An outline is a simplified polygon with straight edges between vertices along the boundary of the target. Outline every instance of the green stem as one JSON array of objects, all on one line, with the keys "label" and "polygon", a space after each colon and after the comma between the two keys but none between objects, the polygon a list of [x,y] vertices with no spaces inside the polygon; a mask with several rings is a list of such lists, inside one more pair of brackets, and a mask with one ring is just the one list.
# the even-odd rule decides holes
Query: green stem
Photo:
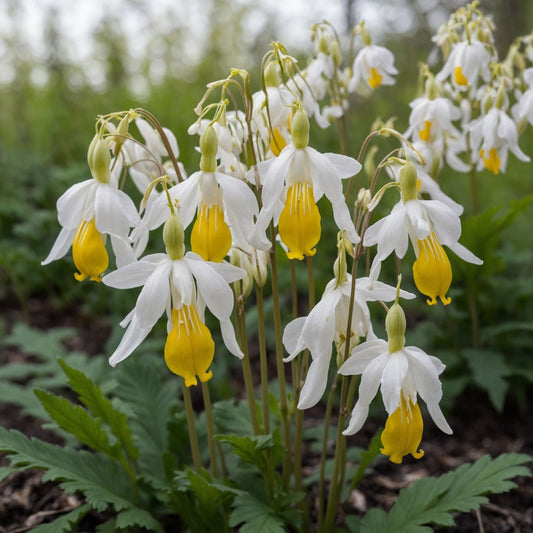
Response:
[{"label": "green stem", "polygon": [[266,347],[265,322],[264,319],[264,303],[263,288],[259,286],[256,286],[257,319],[258,323],[259,350],[260,362],[261,386],[262,415],[263,421],[263,431],[266,435],[270,433],[269,405],[268,378],[268,363]]},{"label": "green stem", "polygon": [[282,326],[281,321],[281,311],[279,299],[279,286],[276,253],[276,241],[274,228],[271,222],[271,241],[272,245],[270,253],[271,259],[271,267],[272,275],[271,279],[273,304],[273,312],[275,335],[276,359],[278,381],[280,393],[280,409],[283,433],[283,438],[285,449],[282,471],[282,479],[283,487],[286,491],[289,486],[289,482],[291,471],[291,447],[290,416],[288,405],[286,388],[285,369],[283,359]]},{"label": "green stem", "polygon": [[189,388],[185,385],[185,381],[182,378],[182,390],[186,414],[190,445],[194,468],[197,472],[201,471],[202,467],[195,423],[194,411],[193,410],[191,396]]},{"label": "green stem", "polygon": [[208,439],[208,443],[212,474],[216,479],[218,476],[218,472],[215,441],[214,438],[214,428],[212,408],[210,397],[209,388],[207,383],[202,382],[201,384],[204,401]]},{"label": "green stem", "polygon": [[257,414],[255,394],[248,347],[246,324],[243,306],[238,302],[236,311],[237,323],[237,328],[239,333],[241,346],[244,356],[241,361],[245,386],[250,416],[254,434],[257,435],[261,433]]},{"label": "green stem", "polygon": [[473,214],[477,216],[478,210],[478,205],[477,182],[477,177],[476,166],[472,163],[470,174],[470,180],[472,200],[472,204]]}]

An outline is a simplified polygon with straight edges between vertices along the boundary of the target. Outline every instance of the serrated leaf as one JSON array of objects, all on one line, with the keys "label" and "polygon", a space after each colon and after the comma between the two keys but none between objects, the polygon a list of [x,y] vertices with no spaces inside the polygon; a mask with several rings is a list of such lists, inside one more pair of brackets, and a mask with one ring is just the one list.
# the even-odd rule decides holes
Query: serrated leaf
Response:
[{"label": "serrated leaf", "polygon": [[218,401],[213,407],[216,430],[219,433],[239,435],[243,436],[253,434],[253,430],[250,419],[248,407],[243,402],[237,403],[233,400]]},{"label": "serrated leaf", "polygon": [[510,479],[516,476],[531,476],[531,471],[522,464],[532,461],[530,456],[523,454],[503,454],[495,459],[485,456],[472,464],[464,464],[456,470],[436,478],[430,477],[421,479],[401,491],[397,500],[389,513],[376,509],[369,511],[361,522],[360,533],[429,533],[433,531],[426,524],[435,524],[441,526],[454,526],[452,511],[468,511],[478,509],[480,505],[487,502],[485,494],[506,492],[517,485]]},{"label": "serrated leaf", "polygon": [[510,374],[511,372],[503,356],[497,352],[486,350],[467,349],[463,352],[470,368],[472,369],[473,378],[477,385],[486,390],[493,406],[501,413],[505,399],[508,388],[508,383],[504,378]]},{"label": "serrated leaf", "polygon": [[59,482],[61,487],[68,493],[72,494],[78,491],[83,492],[89,504],[98,511],[103,511],[111,504],[118,510],[126,509],[133,506],[133,492],[131,484],[124,470],[115,462],[106,456],[85,451],[55,445],[33,438],[29,439],[17,430],[7,430],[0,426],[0,451],[8,453],[8,458],[15,467],[37,468],[45,470],[43,482],[50,480]]},{"label": "serrated leaf", "polygon": [[51,418],[63,429],[73,435],[82,443],[94,450],[99,451],[114,458],[118,457],[119,450],[111,445],[107,434],[102,427],[102,422],[98,419],[93,418],[81,405],[73,405],[68,399],[40,390],[35,390],[34,393],[39,399]]},{"label": "serrated leaf", "polygon": [[131,528],[136,529],[132,526],[139,526],[156,533],[162,533],[163,529],[161,525],[149,512],[139,508],[130,508],[119,513],[116,518],[115,527],[118,529],[126,529],[131,532]]},{"label": "serrated leaf", "polygon": [[101,389],[88,377],[82,372],[69,366],[64,361],[59,360],[60,365],[68,378],[68,383],[78,395],[79,399],[92,413],[96,417],[100,419],[108,425],[129,458],[136,461],[138,455],[138,451],[135,447],[126,415],[116,409],[104,395]]},{"label": "serrated leaf", "polygon": [[84,504],[58,518],[52,522],[38,525],[30,530],[34,533],[69,533],[74,532],[76,527],[79,522],[90,510],[91,506]]},{"label": "serrated leaf", "polygon": [[242,523],[242,525],[239,529],[239,533],[256,533],[260,531],[262,533],[285,533],[283,520],[271,509],[266,504],[249,494],[246,494],[241,496],[237,496],[234,501],[234,508],[229,518],[229,523],[230,527],[235,527]]},{"label": "serrated leaf", "polygon": [[139,460],[140,470],[148,475],[144,476],[154,483],[167,484],[168,480],[167,468],[165,462],[165,458],[169,448],[169,432],[168,427],[178,406],[177,395],[177,381],[173,380],[163,383],[154,368],[147,363],[129,361],[117,376],[118,386],[115,391],[116,395],[127,405],[131,412],[130,424],[134,440],[139,452]]}]

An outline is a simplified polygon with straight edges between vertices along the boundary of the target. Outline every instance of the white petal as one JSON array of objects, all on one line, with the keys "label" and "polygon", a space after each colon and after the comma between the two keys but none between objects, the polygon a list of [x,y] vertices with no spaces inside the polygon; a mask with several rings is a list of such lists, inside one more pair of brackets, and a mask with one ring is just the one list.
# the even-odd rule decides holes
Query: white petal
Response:
[{"label": "white petal", "polygon": [[347,428],[343,431],[343,435],[352,435],[360,430],[366,420],[368,416],[369,409],[369,405],[364,403],[359,400],[354,407],[352,411],[350,420]]},{"label": "white petal", "polygon": [[134,318],[125,333],[118,347],[109,359],[109,364],[114,367],[117,364],[125,359],[137,348],[150,332],[151,328],[147,327],[141,327],[136,318]]},{"label": "white petal", "polygon": [[132,247],[128,240],[111,234],[111,240],[113,251],[114,251],[117,268],[119,268],[128,264],[136,261],[136,257]]},{"label": "white petal", "polygon": [[297,408],[301,410],[307,409],[317,404],[323,395],[327,385],[328,379],[328,372],[330,364],[330,357],[324,357],[326,356],[314,358],[308,370],[305,382],[302,388]]},{"label": "white petal", "polygon": [[51,261],[62,258],[68,251],[73,241],[76,229],[62,228],[58,236],[55,241],[49,254],[45,260],[41,262],[41,265],[45,265],[50,263]]},{"label": "white petal", "polygon": [[220,324],[223,341],[225,345],[232,354],[241,359],[245,357],[238,344],[235,336],[235,332],[231,322],[228,317],[227,319],[220,319]]},{"label": "white petal", "polygon": [[76,184],[69,188],[58,200],[56,204],[58,213],[58,219],[61,226],[71,229],[77,228],[82,217],[84,211],[86,199],[98,182],[92,178]]},{"label": "white petal", "polygon": [[283,334],[283,343],[287,351],[290,355],[283,360],[288,362],[295,358],[302,350],[306,348],[301,336],[302,330],[307,318],[308,317],[298,317],[286,325]]},{"label": "white petal", "polygon": [[388,354],[388,347],[386,342],[380,338],[375,340],[365,342],[357,346],[352,350],[351,355],[338,370],[339,373],[343,375],[356,375],[364,373],[371,362],[378,357],[384,354]]},{"label": "white petal", "polygon": [[137,300],[136,307],[136,316],[141,327],[152,327],[162,315],[170,295],[170,274],[172,265],[172,261],[168,260],[160,263],[148,278]]},{"label": "white petal", "polygon": [[381,380],[381,391],[385,408],[390,416],[397,408],[400,404],[402,385],[408,370],[408,360],[401,351],[390,354],[388,363],[385,366]]},{"label": "white petal", "polygon": [[359,173],[361,169],[362,165],[355,159],[344,155],[332,153],[326,153],[322,155],[327,158],[331,162],[335,169],[337,176],[341,179],[345,179],[353,176]]},{"label": "white petal", "polygon": [[[125,265],[117,270],[106,275],[101,279],[104,284],[115,288],[124,289],[136,287],[143,285],[158,265],[158,262],[147,260],[150,256],[148,257],[136,262]],[[165,256],[165,254],[156,254],[161,261]]]}]

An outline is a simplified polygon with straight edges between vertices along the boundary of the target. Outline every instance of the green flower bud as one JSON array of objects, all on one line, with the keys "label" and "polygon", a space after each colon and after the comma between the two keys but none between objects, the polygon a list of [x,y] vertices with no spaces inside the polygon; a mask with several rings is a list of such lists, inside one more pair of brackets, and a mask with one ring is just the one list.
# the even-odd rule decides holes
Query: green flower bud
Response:
[{"label": "green flower bud", "polygon": [[318,47],[320,52],[327,54],[329,53],[329,45],[327,37],[323,34],[322,34],[319,40]]},{"label": "green flower bud", "polygon": [[309,132],[310,126],[308,118],[306,113],[302,110],[298,110],[294,115],[291,125],[291,132],[293,145],[299,149],[308,147],[309,137]]},{"label": "green flower bud", "polygon": [[396,301],[390,308],[387,314],[385,322],[388,339],[388,346],[391,353],[401,350],[404,347],[405,343],[406,318],[403,310],[399,304]]},{"label": "green flower bud", "polygon": [[90,168],[92,165],[92,160],[94,152],[95,146],[99,139],[99,137],[98,133],[96,134],[95,134],[89,146],[87,154],[87,161]]},{"label": "green flower bud", "polygon": [[218,139],[214,128],[210,125],[205,129],[200,138],[200,146],[201,154],[200,169],[204,172],[215,172],[216,168],[216,156],[218,148]]},{"label": "green flower bud", "polygon": [[111,175],[110,171],[111,157],[107,142],[101,138],[95,141],[94,146],[89,148],[89,165],[93,178],[102,183],[107,183],[110,181]]},{"label": "green flower bud", "polygon": [[342,54],[338,43],[335,39],[331,44],[331,54],[333,58],[335,65],[338,66],[341,64],[342,60]]},{"label": "green flower bud", "polygon": [[184,239],[184,230],[182,222],[178,215],[175,212],[170,214],[165,222],[163,229],[163,240],[166,247],[167,255],[173,260],[178,259],[182,259],[185,252]]},{"label": "green flower bud", "polygon": [[371,37],[369,32],[368,31],[365,26],[362,25],[361,28],[361,37],[365,46],[370,46],[372,43]]},{"label": "green flower bud", "polygon": [[252,266],[249,258],[244,253],[232,248],[229,254],[229,260],[232,265],[242,268],[246,270],[246,274],[242,279],[235,281],[232,285],[234,289],[235,295],[239,300],[243,301],[250,295],[253,288],[253,281]]},{"label": "green flower bud", "polygon": [[410,200],[416,199],[418,195],[417,172],[415,166],[408,160],[403,166],[400,171],[399,179],[399,183],[401,192],[401,196],[404,203]]},{"label": "green flower bud", "polygon": [[266,87],[278,87],[280,82],[279,73],[279,67],[278,62],[272,61],[267,64],[264,72],[265,84]]}]

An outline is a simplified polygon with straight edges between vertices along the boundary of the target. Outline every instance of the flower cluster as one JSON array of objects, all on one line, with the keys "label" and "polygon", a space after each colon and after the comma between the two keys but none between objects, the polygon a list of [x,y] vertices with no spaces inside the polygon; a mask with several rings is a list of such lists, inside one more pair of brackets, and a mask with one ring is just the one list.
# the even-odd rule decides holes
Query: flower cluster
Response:
[{"label": "flower cluster", "polygon": [[[72,186],[56,203],[61,231],[43,265],[66,255],[71,246],[78,281],[88,278],[118,289],[141,288],[136,305],[120,324],[127,330],[109,361],[114,366],[135,351],[165,313],[168,331],[163,355],[169,370],[182,377],[187,387],[210,380],[216,345],[204,318],[206,309],[218,320],[225,349],[245,361],[248,353],[231,320],[235,301],[240,311],[255,284],[261,294],[270,272],[274,293],[277,289],[278,242],[289,261],[307,261],[311,273],[312,258],[321,246],[323,224],[335,224],[339,234],[332,278],[315,306],[312,300],[307,316],[292,316],[281,332],[281,311],[276,326],[278,361],[293,361],[299,370],[294,385],[297,409],[312,408],[327,391],[331,366],[336,366],[337,379],[361,374],[358,398],[345,434],[353,434],[363,426],[373,397],[380,388],[388,418],[382,438],[384,454],[399,463],[406,454],[421,457],[422,416],[417,402],[420,394],[437,426],[445,433],[452,433],[440,409],[442,363],[419,348],[405,345],[406,319],[398,299],[415,299],[415,295],[381,281],[382,265],[394,251],[399,259],[408,258],[409,240],[414,252],[413,281],[430,305],[451,303],[452,265],[444,248],[470,264],[481,265],[482,260],[460,243],[462,205],[445,194],[435,179],[446,161],[457,172],[487,170],[495,174],[505,171],[509,150],[521,161],[530,161],[518,146],[518,131],[533,120],[533,69],[522,69],[520,47],[531,48],[530,39],[517,40],[505,61],[498,63],[492,40],[492,24],[472,5],[460,9],[439,31],[436,40],[445,54],[442,69],[435,76],[424,65],[422,93],[412,102],[408,128],[403,135],[389,126],[379,127],[368,136],[359,155],[362,161],[369,142],[375,135],[400,139],[400,147],[376,166],[369,154],[365,166],[370,178],[366,188],[353,191],[362,162],[344,154],[321,152],[309,142],[311,125],[326,127],[346,113],[351,92],[367,93],[394,83],[394,57],[388,49],[374,44],[363,22],[354,28],[350,54],[359,38],[362,45],[348,67],[343,67],[340,41],[328,23],[318,24],[311,30],[316,52],[303,70],[280,43],[274,43],[262,62],[261,90],[251,94],[249,73],[234,68],[227,78],[211,83],[195,110],[199,119],[189,127],[189,135],[199,135],[200,166],[188,176],[180,162],[177,138],[144,109],[132,110],[99,117],[87,157],[92,178]],[[386,318],[387,342],[374,335],[370,302],[392,302]],[[390,188],[400,197],[388,214],[374,220],[377,206]],[[166,252],[144,255],[152,233],[161,229]],[[142,198],[138,206],[121,188],[129,176]],[[362,254],[374,254],[365,276],[357,272]],[[391,180],[375,191],[381,169],[387,169]],[[117,267],[109,273],[108,235]],[[328,201],[333,220],[325,222],[321,212]],[[283,364],[278,365],[278,379],[284,384]]]}]

